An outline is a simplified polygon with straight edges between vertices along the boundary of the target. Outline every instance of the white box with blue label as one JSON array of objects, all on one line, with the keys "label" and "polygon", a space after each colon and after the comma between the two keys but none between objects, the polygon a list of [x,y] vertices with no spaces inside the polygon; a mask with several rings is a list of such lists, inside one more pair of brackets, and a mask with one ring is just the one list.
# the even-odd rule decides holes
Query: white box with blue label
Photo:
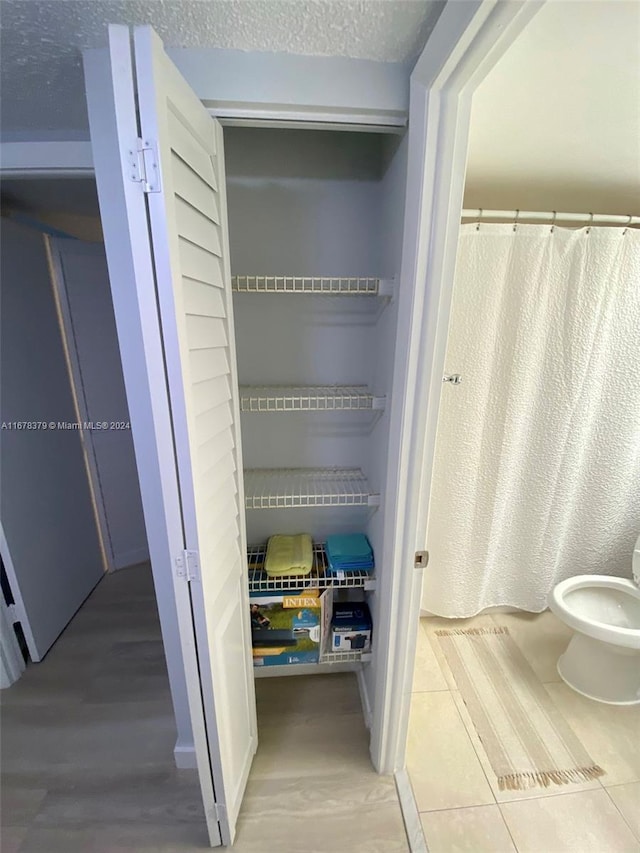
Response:
[{"label": "white box with blue label", "polygon": [[336,602],[333,606],[333,613],[331,621],[331,652],[345,652],[349,651],[368,652],[371,648],[372,623],[368,605],[364,602]]}]

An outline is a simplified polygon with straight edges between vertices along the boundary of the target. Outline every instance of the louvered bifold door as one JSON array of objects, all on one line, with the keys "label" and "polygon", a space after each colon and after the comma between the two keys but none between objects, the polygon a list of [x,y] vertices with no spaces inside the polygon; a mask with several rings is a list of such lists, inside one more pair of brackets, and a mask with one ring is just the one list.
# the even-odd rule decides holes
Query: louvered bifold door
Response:
[{"label": "louvered bifold door", "polygon": [[257,741],[250,631],[239,414],[229,260],[222,128],[208,113],[168,58],[159,39],[150,27],[135,28],[134,46],[144,164],[151,235],[179,477],[186,549],[184,570],[189,574],[208,743],[223,843],[230,844]]}]

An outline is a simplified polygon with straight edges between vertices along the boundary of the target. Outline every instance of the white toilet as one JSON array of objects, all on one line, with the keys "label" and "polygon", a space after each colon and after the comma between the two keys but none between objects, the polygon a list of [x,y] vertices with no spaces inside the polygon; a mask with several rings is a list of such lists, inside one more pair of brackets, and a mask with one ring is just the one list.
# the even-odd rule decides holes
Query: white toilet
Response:
[{"label": "white toilet", "polygon": [[549,595],[549,609],[576,632],[557,664],[558,672],[567,685],[589,698],[609,704],[626,705],[640,704],[640,535],[634,547],[632,562],[633,581],[605,575],[580,575],[560,582]]}]

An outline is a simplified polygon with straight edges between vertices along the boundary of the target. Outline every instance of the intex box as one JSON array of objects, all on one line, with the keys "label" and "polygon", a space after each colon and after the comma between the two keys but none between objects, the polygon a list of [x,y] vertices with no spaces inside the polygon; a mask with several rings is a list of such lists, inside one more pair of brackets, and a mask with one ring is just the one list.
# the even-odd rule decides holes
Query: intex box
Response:
[{"label": "intex box", "polygon": [[322,597],[316,588],[287,594],[259,594],[250,596],[252,638],[254,666],[267,666],[315,663],[319,662],[322,636]]},{"label": "intex box", "polygon": [[331,645],[332,651],[354,651],[365,652],[370,650],[371,644],[372,623],[368,605],[364,602],[340,602],[334,604],[331,622]]}]

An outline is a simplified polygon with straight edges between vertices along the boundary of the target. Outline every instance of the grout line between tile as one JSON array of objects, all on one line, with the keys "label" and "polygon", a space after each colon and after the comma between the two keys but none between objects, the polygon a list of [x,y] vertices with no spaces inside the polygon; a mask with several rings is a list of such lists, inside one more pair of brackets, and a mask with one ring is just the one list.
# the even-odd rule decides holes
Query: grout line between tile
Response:
[{"label": "grout line between tile", "polygon": [[[457,714],[467,738],[472,748],[474,754],[486,781],[494,801],[497,805],[497,800],[489,778],[473,741],[470,735],[465,722],[460,712],[453,696],[454,691],[449,691]],[[459,690],[454,692],[459,694]],[[461,695],[460,697],[461,701],[463,701]]]},{"label": "grout line between tile", "polygon": [[423,810],[418,813],[421,815],[427,815],[439,812],[455,811],[467,809],[471,809],[489,807],[493,805],[499,805],[499,803],[484,803],[482,804],[476,804],[461,806],[451,806],[447,807]]},{"label": "grout line between tile", "polygon": [[579,788],[576,790],[569,789],[570,782],[566,789],[558,790],[559,786],[554,786],[553,789],[550,788],[545,790],[554,790],[554,793],[536,795],[529,797],[520,797],[510,800],[498,801],[498,805],[508,805],[512,803],[524,802],[528,802],[535,799],[540,800],[555,799],[559,797],[583,793],[596,792],[598,788]]},{"label": "grout line between tile", "polygon": [[519,849],[508,822],[506,817],[502,810],[500,803],[497,803],[500,815],[504,825],[508,833],[513,845],[515,850],[519,853]]},{"label": "grout line between tile", "polygon": [[[427,634],[427,639],[428,641],[437,664],[444,680],[447,685],[447,691],[452,693],[452,689],[450,685],[450,680],[455,681],[446,661],[446,658],[444,661],[444,665],[440,662],[439,655],[441,652],[440,648],[436,646],[437,639]],[[447,666],[447,671],[445,672],[444,666]],[[438,651],[435,651],[437,647]],[[446,674],[448,673],[450,677]]]},{"label": "grout line between tile", "polygon": [[[604,788],[605,791],[609,799],[620,815],[624,822],[628,827],[632,835],[640,842],[640,834],[636,833],[633,828],[627,820],[626,817],[610,794],[608,789]],[[615,785],[610,787],[616,787]]]}]

